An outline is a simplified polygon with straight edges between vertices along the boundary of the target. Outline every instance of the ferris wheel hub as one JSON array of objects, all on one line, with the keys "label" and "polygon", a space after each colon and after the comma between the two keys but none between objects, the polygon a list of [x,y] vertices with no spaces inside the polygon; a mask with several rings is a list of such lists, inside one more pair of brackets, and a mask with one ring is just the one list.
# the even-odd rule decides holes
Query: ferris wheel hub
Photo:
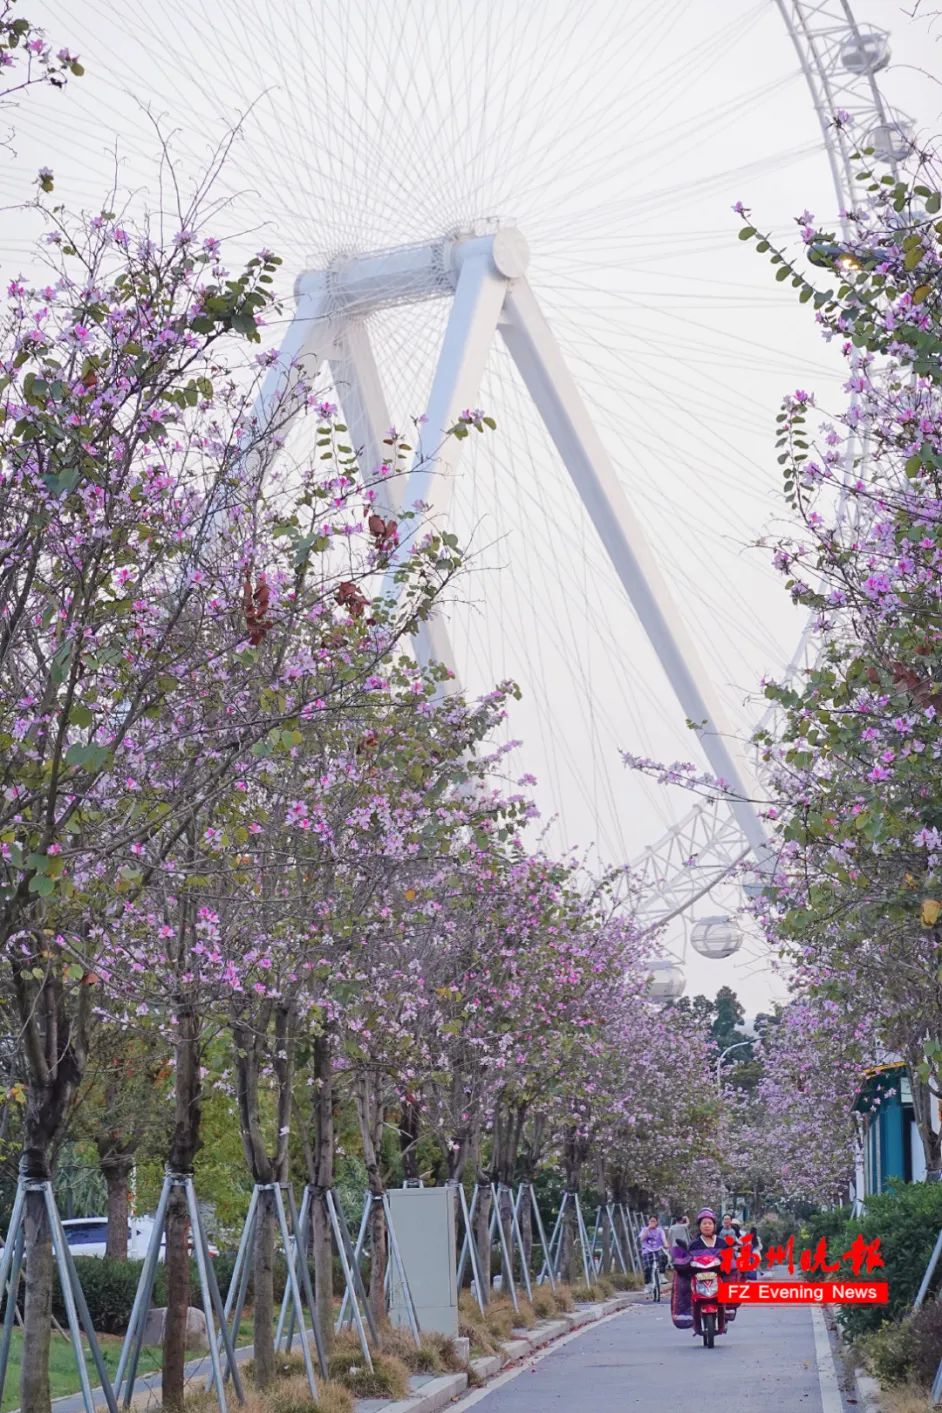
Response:
[{"label": "ferris wheel hub", "polygon": [[482,234],[472,231],[438,237],[430,241],[365,253],[340,255],[324,269],[303,271],[294,284],[297,298],[311,296],[328,301],[333,308],[363,316],[377,309],[453,295],[461,270],[469,260],[481,260],[490,265],[494,273],[508,280],[521,278],[529,263],[529,245],[520,231],[508,225]]}]

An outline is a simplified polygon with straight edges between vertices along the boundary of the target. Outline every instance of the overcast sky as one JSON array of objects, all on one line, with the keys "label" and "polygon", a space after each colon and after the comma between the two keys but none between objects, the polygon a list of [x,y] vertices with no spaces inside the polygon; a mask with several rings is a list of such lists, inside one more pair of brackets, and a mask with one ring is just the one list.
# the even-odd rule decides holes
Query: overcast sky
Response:
[{"label": "overcast sky", "polygon": [[[359,0],[165,0],[158,9],[125,0],[37,0],[27,12],[83,58],[88,74],[61,94],[31,93],[15,115],[15,152],[0,162],[0,197],[7,208],[26,194],[39,166],[55,168],[57,196],[71,206],[97,208],[115,181],[132,210],[171,211],[173,189],[160,165],[160,131],[185,189],[239,115],[247,114],[212,197],[221,201],[211,225],[240,254],[268,244],[285,257],[285,293],[298,272],[346,252],[426,239],[482,219],[521,226],[532,249],[531,279],[565,352],[734,729],[745,737],[761,713],[758,682],[787,662],[802,627],[758,543],[785,525],[772,434],[780,396],[802,385],[835,410],[843,400],[834,355],[817,339],[812,319],[737,236],[732,202],[745,200],[758,224],[794,239],[794,217],[805,208],[832,217],[835,205],[819,128],[774,0]],[[512,676],[525,692],[507,733],[523,743],[514,756],[515,774],[534,773],[550,847],[588,849],[606,863],[629,861],[685,813],[690,800],[643,783],[621,766],[620,749],[664,759],[696,758],[696,747],[652,653],[503,351],[492,358],[480,396],[499,428],[462,468],[451,514],[477,565],[448,614],[460,679],[473,691]],[[894,63],[880,78],[887,100],[910,113],[923,137],[939,130],[938,29],[891,0],[855,0],[858,22],[891,30]],[[390,311],[371,325],[396,422],[421,413],[445,311],[442,304]],[[756,1009],[774,988],[763,963],[743,955],[723,965],[690,959],[688,991],[733,984]],[[0,246],[5,274],[37,271],[34,216],[7,211]],[[700,903],[697,916],[724,911],[728,898]]]}]

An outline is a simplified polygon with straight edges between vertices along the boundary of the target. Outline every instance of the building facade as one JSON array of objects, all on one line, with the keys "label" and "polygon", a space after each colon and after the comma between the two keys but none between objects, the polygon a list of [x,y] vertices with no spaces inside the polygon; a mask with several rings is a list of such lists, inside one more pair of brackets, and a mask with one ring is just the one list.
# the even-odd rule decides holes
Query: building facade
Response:
[{"label": "building facade", "polygon": [[[892,1179],[908,1182],[924,1181],[926,1176],[924,1152],[915,1119],[911,1089],[905,1065],[892,1060],[866,1072],[854,1105],[858,1120],[859,1141],[854,1199],[858,1204],[873,1194],[884,1192]],[[937,1106],[933,1116],[938,1129],[939,1117]]]}]

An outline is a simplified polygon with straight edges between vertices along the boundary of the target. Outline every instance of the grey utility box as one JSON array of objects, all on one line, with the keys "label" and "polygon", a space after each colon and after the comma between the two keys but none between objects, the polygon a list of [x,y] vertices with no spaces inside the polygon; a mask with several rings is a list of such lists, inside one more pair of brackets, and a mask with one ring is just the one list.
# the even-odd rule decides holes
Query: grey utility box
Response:
[{"label": "grey utility box", "polygon": [[[389,1194],[391,1217],[421,1332],[441,1333],[453,1338],[458,1333],[458,1303],[455,1202],[454,1189],[450,1187],[390,1189]],[[407,1303],[395,1262],[390,1262],[390,1315],[393,1325],[408,1325]]]}]

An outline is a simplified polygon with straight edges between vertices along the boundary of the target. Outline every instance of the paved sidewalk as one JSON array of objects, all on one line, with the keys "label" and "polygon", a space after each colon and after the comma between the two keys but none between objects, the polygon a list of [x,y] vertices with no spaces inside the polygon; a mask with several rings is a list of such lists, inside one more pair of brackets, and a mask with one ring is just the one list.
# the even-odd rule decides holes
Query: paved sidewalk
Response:
[{"label": "paved sidewalk", "polygon": [[707,1413],[853,1413],[844,1399],[822,1314],[807,1307],[753,1307],[741,1309],[729,1331],[708,1351],[687,1332],[675,1330],[666,1304],[637,1305],[553,1347],[544,1357],[528,1362],[518,1375],[502,1377],[454,1405],[455,1413],[472,1408],[483,1413],[624,1413],[628,1410],[669,1410],[685,1408]]}]

